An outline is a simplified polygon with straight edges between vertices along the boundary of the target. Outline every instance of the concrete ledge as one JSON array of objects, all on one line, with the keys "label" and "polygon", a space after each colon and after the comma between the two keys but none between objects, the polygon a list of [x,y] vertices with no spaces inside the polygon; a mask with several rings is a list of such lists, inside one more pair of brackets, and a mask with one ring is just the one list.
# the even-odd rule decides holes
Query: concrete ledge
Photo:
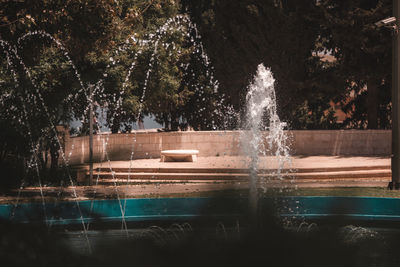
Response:
[{"label": "concrete ledge", "polygon": [[[94,161],[103,161],[108,159],[112,161],[138,159],[160,158],[161,150],[199,150],[198,156],[203,157],[226,156],[238,156],[244,154],[239,141],[246,136],[246,131],[203,131],[173,132],[149,132],[122,134],[106,134],[96,135],[94,139]],[[289,135],[289,146],[293,155],[299,155],[310,156],[314,155],[337,156],[391,156],[391,130],[294,130],[285,132]],[[80,137],[65,137],[65,152],[71,165],[88,163],[88,136]],[[266,151],[268,156],[272,151]],[[265,131],[264,136],[269,134]]]}]

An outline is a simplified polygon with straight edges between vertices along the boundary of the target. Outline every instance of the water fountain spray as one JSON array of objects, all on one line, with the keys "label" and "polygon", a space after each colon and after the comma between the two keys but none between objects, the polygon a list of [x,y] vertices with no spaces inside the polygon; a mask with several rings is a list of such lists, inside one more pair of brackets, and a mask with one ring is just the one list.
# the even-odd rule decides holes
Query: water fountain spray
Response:
[{"label": "water fountain spray", "polygon": [[257,68],[257,72],[248,88],[248,92],[246,96],[246,123],[245,128],[249,130],[242,135],[242,146],[250,159],[250,163],[249,167],[250,175],[249,206],[250,212],[253,220],[256,220],[258,205],[258,194],[259,182],[258,169],[259,155],[273,154],[278,162],[277,170],[274,173],[277,178],[282,179],[281,172],[285,163],[289,158],[289,149],[287,145],[287,137],[284,131],[285,123],[281,122],[277,114],[276,98],[274,86],[275,80],[270,69],[261,64]]}]

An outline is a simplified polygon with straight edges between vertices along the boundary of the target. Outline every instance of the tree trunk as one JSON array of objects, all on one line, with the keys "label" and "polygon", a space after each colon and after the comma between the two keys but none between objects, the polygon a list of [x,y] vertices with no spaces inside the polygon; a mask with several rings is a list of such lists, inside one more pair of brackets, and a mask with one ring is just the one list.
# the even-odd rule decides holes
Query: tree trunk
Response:
[{"label": "tree trunk", "polygon": [[111,126],[111,131],[114,135],[114,133],[118,133],[120,129],[120,120],[118,116],[115,116],[114,121],[113,119],[113,124]]},{"label": "tree trunk", "polygon": [[367,124],[368,129],[377,129],[378,127],[378,120],[379,92],[379,86],[381,82],[381,80],[374,77],[373,78],[369,78],[367,85],[367,114],[368,126]]},{"label": "tree trunk", "polygon": [[143,120],[140,118],[139,117],[138,124],[138,129],[145,129]]},{"label": "tree trunk", "polygon": [[50,164],[50,170],[52,174],[56,173],[56,171],[58,168],[58,161],[60,153],[59,149],[57,148],[60,147],[56,144],[52,144],[50,148],[51,163]]},{"label": "tree trunk", "polygon": [[167,113],[163,113],[162,117],[163,116],[164,129],[166,130],[169,130],[170,129],[169,124],[168,114]]},{"label": "tree trunk", "polygon": [[171,112],[171,130],[174,131],[178,131],[179,123],[179,121],[177,117],[175,112]]}]

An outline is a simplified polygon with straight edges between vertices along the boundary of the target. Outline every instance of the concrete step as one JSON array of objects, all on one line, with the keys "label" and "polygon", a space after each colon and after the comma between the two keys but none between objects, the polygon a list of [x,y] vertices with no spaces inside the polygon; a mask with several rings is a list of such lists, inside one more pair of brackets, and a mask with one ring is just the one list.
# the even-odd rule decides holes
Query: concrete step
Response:
[{"label": "concrete step", "polygon": [[[95,172],[93,175],[94,179],[109,180],[113,183],[113,179],[123,182],[127,182],[129,180],[133,182],[144,181],[158,181],[162,180],[169,181],[181,181],[204,180],[222,181],[227,180],[240,181],[244,181],[248,180],[249,174],[247,173],[156,173],[158,172],[152,173],[147,172],[139,173],[135,173],[117,172],[113,173],[109,172]],[[276,174],[266,173],[259,174],[258,176],[272,180],[277,180],[281,179],[288,180],[308,180],[306,179],[315,180],[338,179],[374,179],[372,178],[389,179],[391,176],[391,170],[361,170],[357,171],[347,171],[325,172],[295,173],[284,174],[279,179]]]},{"label": "concrete step", "polygon": [[319,179],[317,180],[326,179],[353,179],[355,178],[360,179],[365,178],[363,179],[374,178],[390,178],[391,176],[391,170],[377,170],[373,169],[375,170],[367,170],[347,171],[325,172],[320,172],[300,173],[296,173],[290,174],[296,179]]},{"label": "concrete step", "polygon": [[[266,180],[261,183],[267,185],[288,185],[292,186],[299,185],[297,186],[312,185],[349,184],[360,185],[364,184],[373,187],[376,185],[379,187],[386,187],[391,179],[389,178],[349,178],[345,179],[325,179],[321,180],[307,179],[296,179],[294,183],[290,180]],[[97,185],[138,185],[155,184],[160,185],[164,184],[179,185],[202,185],[206,186],[221,185],[237,185],[239,181],[229,180],[161,180],[130,180],[129,182],[125,179],[100,179],[97,181]],[[241,180],[239,185],[248,185],[248,180]],[[94,184],[96,184],[96,180],[94,180]]]},{"label": "concrete step", "polygon": [[[177,168],[171,167],[162,167],[156,168],[152,167],[144,168],[133,168],[125,167],[123,168],[120,167],[116,168],[112,168],[112,171],[116,173],[241,173],[245,174],[250,172],[248,168],[205,168],[181,167]],[[340,167],[309,168],[287,169],[283,169],[282,173],[283,172],[298,173],[312,173],[331,172],[354,171],[381,170],[390,170],[392,166],[388,165],[379,165],[377,166],[362,166]],[[101,168],[96,168],[95,171],[100,172],[111,172],[110,168],[105,167]],[[276,171],[271,169],[259,169],[257,173],[270,173]]]},{"label": "concrete step", "polygon": [[248,174],[234,173],[146,173],[130,173],[116,172],[113,174],[109,172],[95,172],[93,175],[94,179],[98,177],[101,179],[120,179],[126,181],[129,179],[132,180],[183,180],[185,181],[190,180],[248,180]]}]

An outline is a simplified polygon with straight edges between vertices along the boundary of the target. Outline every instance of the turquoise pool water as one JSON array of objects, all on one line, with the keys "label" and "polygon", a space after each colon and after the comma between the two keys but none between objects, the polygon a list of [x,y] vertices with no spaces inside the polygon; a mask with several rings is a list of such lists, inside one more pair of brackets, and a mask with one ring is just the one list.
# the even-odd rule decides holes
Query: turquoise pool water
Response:
[{"label": "turquoise pool water", "polygon": [[[17,206],[11,205],[0,205],[0,219],[19,223],[38,222],[45,222],[55,224],[75,224],[92,221],[113,222],[124,220],[128,222],[149,221],[169,221],[202,218],[237,218],[246,215],[247,203],[247,198],[145,198],[147,199],[98,200],[73,202],[37,203],[23,203]],[[260,213],[270,212],[272,206],[279,216],[287,217],[311,219],[320,219],[339,216],[364,221],[400,221],[400,198],[352,197],[334,197],[302,196],[295,197],[263,198],[260,202]]]}]

